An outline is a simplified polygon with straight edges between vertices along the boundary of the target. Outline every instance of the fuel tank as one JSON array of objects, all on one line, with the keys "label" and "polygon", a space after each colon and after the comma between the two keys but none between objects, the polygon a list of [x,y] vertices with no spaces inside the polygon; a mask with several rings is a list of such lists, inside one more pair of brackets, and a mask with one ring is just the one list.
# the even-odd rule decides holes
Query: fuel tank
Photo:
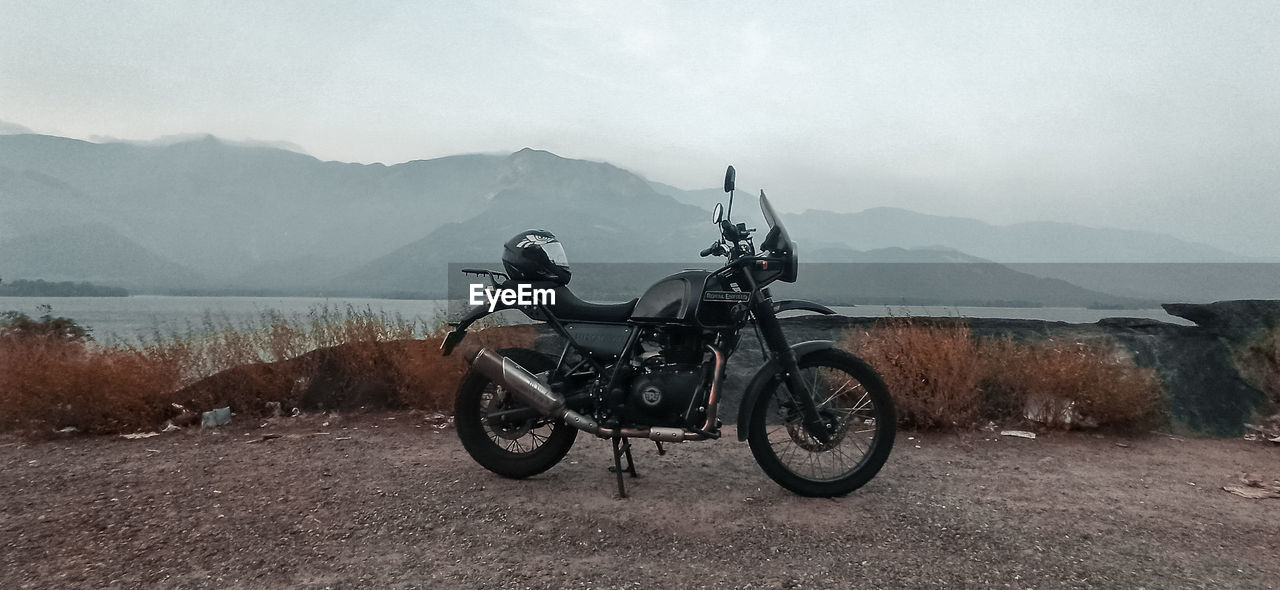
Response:
[{"label": "fuel tank", "polygon": [[709,298],[705,294],[720,295],[731,289],[722,277],[705,270],[685,270],[662,279],[650,287],[639,299],[630,318],[636,323],[693,324],[709,328],[727,327],[738,323],[744,319],[746,314],[746,303],[738,300],[724,301],[722,297]]}]

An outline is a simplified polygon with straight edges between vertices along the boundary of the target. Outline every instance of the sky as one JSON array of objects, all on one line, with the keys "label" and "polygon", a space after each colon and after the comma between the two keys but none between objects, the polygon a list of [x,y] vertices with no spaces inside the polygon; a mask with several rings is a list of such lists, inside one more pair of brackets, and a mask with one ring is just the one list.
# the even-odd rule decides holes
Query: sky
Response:
[{"label": "sky", "polygon": [[1085,1],[937,2],[609,2],[562,0],[539,2],[248,2],[0,1],[0,120],[44,133],[100,141],[208,132],[227,139],[284,142],[321,159],[392,163],[463,153],[502,153],[535,146],[568,157],[603,160],[682,188],[716,187],[726,164],[736,165],[740,187],[764,187],[780,209],[852,211],[887,206],[1002,223],[1047,220],[1162,232],[1248,255],[1280,256],[1280,6],[1274,2]]}]

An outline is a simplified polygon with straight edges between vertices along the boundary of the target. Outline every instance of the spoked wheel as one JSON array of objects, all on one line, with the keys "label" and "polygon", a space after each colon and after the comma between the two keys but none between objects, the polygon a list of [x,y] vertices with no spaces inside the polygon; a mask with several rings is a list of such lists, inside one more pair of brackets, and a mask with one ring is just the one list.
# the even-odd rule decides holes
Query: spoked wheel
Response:
[{"label": "spoked wheel", "polygon": [[805,430],[800,406],[779,376],[757,400],[749,423],[748,441],[755,458],[763,470],[778,484],[800,495],[826,497],[844,495],[864,485],[878,472],[888,458],[896,431],[895,415],[889,391],[875,371],[862,361],[844,351],[829,349],[807,354],[799,360],[801,376],[810,389],[824,422],[836,422],[831,439],[823,443]]},{"label": "spoked wheel", "polygon": [[[455,426],[462,444],[475,461],[487,469],[505,477],[522,478],[542,473],[559,462],[570,449],[577,435],[577,430],[557,420],[540,417],[530,417],[519,420],[510,420],[493,417],[498,412],[526,407],[502,387],[478,372],[469,371],[462,381],[455,402]],[[534,374],[552,370],[556,364],[550,359],[536,352],[524,349],[505,349],[497,352],[513,360]]]}]

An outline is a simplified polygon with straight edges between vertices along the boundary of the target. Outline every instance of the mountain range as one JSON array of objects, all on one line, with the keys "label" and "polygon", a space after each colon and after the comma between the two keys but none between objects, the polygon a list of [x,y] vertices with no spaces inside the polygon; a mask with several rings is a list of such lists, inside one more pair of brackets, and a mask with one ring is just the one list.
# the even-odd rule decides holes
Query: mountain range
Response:
[{"label": "mountain range", "polygon": [[[707,208],[725,197],[718,189],[685,190],[652,181],[612,164],[570,159],[528,148],[509,154],[470,154],[388,165],[329,162],[280,147],[226,142],[209,135],[163,143],[98,143],[34,134],[0,135],[0,278],[90,281],[145,292],[271,293],[424,296],[440,294],[447,262],[497,262],[502,242],[530,226],[550,229],[559,235],[575,262],[688,262],[716,236]],[[817,211],[781,215],[807,263],[973,263],[1108,262],[1246,262],[1243,257],[1162,234],[1044,222],[996,226],[972,219],[932,216],[890,207],[852,213]],[[1107,281],[1082,278],[1089,288],[1060,303],[1119,305],[1165,294],[1115,288]],[[1049,273],[1004,268],[991,290],[1012,290],[990,300],[1019,300],[1018,293],[1041,293]],[[736,193],[733,218],[758,228],[761,223],[753,194]],[[786,209],[781,190],[772,202]]]}]

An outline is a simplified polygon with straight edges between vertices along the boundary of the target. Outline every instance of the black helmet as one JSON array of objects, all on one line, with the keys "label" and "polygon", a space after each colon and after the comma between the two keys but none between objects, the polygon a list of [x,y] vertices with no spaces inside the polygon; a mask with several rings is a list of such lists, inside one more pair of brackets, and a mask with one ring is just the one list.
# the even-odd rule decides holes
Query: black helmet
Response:
[{"label": "black helmet", "polygon": [[571,276],[569,264],[562,245],[551,232],[539,229],[531,229],[518,234],[505,243],[502,261],[507,273],[512,279],[522,281],[551,281],[561,285],[567,284]]}]

